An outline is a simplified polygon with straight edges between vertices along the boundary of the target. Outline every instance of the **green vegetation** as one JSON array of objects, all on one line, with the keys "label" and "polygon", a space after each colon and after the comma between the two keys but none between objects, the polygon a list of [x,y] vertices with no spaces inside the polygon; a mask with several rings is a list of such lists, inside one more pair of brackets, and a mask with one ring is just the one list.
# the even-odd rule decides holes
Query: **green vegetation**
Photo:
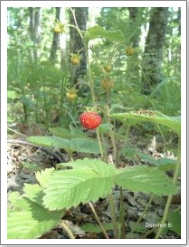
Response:
[{"label": "green vegetation", "polygon": [[[102,8],[98,16],[94,16],[89,8],[8,8],[8,112],[9,138],[14,133],[25,135],[25,141],[36,148],[43,148],[54,154],[61,154],[62,161],[54,161],[52,168],[40,168],[35,162],[25,161],[20,166],[34,174],[37,182],[33,184],[24,183],[22,192],[9,192],[8,219],[8,239],[36,239],[60,226],[70,239],[78,237],[64,221],[67,213],[84,204],[89,206],[96,222],[86,222],[80,227],[87,233],[94,233],[105,238],[127,238],[135,232],[140,237],[148,238],[148,234],[144,237],[145,227],[140,224],[144,215],[139,217],[137,222],[132,221],[128,226],[126,222],[131,217],[127,213],[126,193],[130,192],[135,195],[139,192],[151,198],[144,210],[145,215],[155,198],[167,198],[161,206],[162,214],[155,223],[165,224],[168,220],[172,225],[171,229],[153,228],[149,238],[163,238],[169,233],[176,234],[176,238],[180,237],[180,204],[173,211],[171,202],[174,196],[179,194],[181,120],[180,59],[180,8]],[[111,210],[108,223],[101,217],[93,205],[103,198],[105,198]],[[153,137],[158,138],[159,150],[154,143],[153,151],[147,151]],[[174,159],[162,155],[169,150],[173,151]],[[90,18],[95,18],[95,24],[91,27]],[[160,35],[154,38],[154,31]],[[160,24],[154,26],[154,20]],[[157,153],[162,156],[156,159]],[[162,16],[161,22],[157,17]],[[115,197],[115,192],[120,195]]]}]

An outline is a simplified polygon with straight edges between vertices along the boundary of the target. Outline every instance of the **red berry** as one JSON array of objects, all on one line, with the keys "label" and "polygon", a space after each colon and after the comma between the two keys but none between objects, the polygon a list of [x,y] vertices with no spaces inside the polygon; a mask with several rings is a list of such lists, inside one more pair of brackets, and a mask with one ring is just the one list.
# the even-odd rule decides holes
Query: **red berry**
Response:
[{"label": "red berry", "polygon": [[80,121],[83,127],[89,129],[94,129],[96,128],[101,124],[102,120],[100,115],[97,114],[99,113],[93,112],[85,112],[81,114],[80,117]]}]

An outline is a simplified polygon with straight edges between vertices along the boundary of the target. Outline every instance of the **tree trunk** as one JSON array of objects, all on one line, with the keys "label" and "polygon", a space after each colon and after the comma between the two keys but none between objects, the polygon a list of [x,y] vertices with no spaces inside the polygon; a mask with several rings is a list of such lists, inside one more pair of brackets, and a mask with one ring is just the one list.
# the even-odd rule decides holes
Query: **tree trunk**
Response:
[{"label": "tree trunk", "polygon": [[[73,68],[72,72],[72,76],[71,81],[72,79],[73,84],[76,84],[77,83],[79,78],[83,77],[86,73],[86,51],[85,51],[83,42],[79,34],[76,29],[72,28],[70,28],[70,53],[79,53],[81,57],[81,60],[79,66]],[[73,25],[78,25],[78,26],[81,31],[85,31],[86,30],[86,26],[88,15],[88,8],[81,7],[83,8],[72,8],[73,12],[72,14],[72,11],[70,11],[70,24]],[[74,12],[75,14],[75,19],[73,14]],[[77,23],[77,24],[75,23],[76,21]]]},{"label": "tree trunk", "polygon": [[132,84],[136,84],[137,80],[138,82],[140,77],[139,70],[139,60],[137,52],[137,47],[138,49],[139,44],[141,29],[141,25],[142,11],[144,10],[136,7],[130,7],[128,8],[129,12],[129,20],[131,28],[133,27],[133,34],[129,41],[129,46],[133,48],[134,49],[134,53],[132,56],[128,56],[127,59],[127,72],[126,70],[127,81],[128,81]]},{"label": "tree trunk", "polygon": [[140,28],[141,24],[137,22],[137,18],[139,15],[139,8],[135,7],[130,7],[128,8],[129,12],[129,17],[132,27],[134,23],[136,24],[135,28],[134,32],[135,30],[135,34],[132,36],[131,40],[131,44],[133,47],[137,47],[139,42],[140,34]]},{"label": "tree trunk", "polygon": [[145,46],[145,50],[143,55],[142,68],[142,93],[146,94],[150,94],[155,86],[162,81],[162,72],[161,70],[163,53],[163,49],[165,38],[167,24],[168,16],[168,8],[165,8],[161,7],[157,8],[153,7],[151,11],[151,15],[150,19],[148,35],[147,36]]},{"label": "tree trunk", "polygon": [[[53,39],[51,49],[50,56],[50,60],[53,64],[56,58],[56,53],[58,48],[59,42],[59,33],[55,32],[53,34]],[[60,21],[60,7],[56,7],[55,21]]]},{"label": "tree trunk", "polygon": [[29,17],[30,15],[29,29],[30,37],[33,42],[34,46],[32,54],[32,60],[36,62],[38,57],[37,50],[37,46],[39,42],[39,30],[40,14],[40,9],[39,7],[35,8],[29,7]]}]

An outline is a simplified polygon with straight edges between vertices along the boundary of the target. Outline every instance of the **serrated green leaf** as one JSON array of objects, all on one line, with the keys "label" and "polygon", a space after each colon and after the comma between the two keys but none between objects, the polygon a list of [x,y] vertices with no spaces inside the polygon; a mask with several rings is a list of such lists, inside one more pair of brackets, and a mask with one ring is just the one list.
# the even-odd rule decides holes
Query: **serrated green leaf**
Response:
[{"label": "serrated green leaf", "polygon": [[95,159],[91,159],[86,158],[82,159],[79,159],[73,162],[61,163],[58,164],[58,167],[64,167],[66,166],[71,167],[75,169],[84,169],[88,168],[96,171],[99,172],[104,169],[107,169],[107,166],[112,169],[116,169],[115,168],[113,165],[109,164],[106,163],[100,160]]},{"label": "serrated green leaf", "polygon": [[42,187],[37,184],[24,184],[24,189],[23,187],[24,194],[23,196],[36,203],[42,206],[42,198],[44,194],[42,190]]},{"label": "serrated green leaf", "polygon": [[138,123],[146,121],[151,122],[155,124],[160,124],[166,126],[176,133],[180,136],[181,132],[181,118],[180,116],[176,117],[167,116],[159,112],[153,111],[152,111],[141,113],[138,111],[139,112],[135,112],[119,113],[111,114],[111,118],[119,120],[125,123],[128,123],[132,125],[138,124]]},{"label": "serrated green leaf", "polygon": [[43,234],[47,232],[58,224],[61,219],[62,215],[63,217],[63,212],[57,212],[59,211],[51,212],[26,198],[22,198],[21,200],[23,201],[23,205],[28,205],[25,207],[21,209],[23,210],[17,211],[13,211],[9,210],[8,215],[8,222],[7,220],[8,228],[8,234],[7,238],[10,239],[35,239],[39,237]]},{"label": "serrated green leaf", "polygon": [[11,212],[12,210],[16,211],[14,210],[18,211],[22,211],[24,207],[26,209],[28,208],[29,209],[27,201],[23,200],[19,193],[17,192],[12,192],[8,194],[8,203],[9,201],[8,205],[10,209]]},{"label": "serrated green leaf", "polygon": [[[91,164],[91,168],[86,167],[85,169],[77,169],[56,171],[52,174],[51,179],[49,179],[47,188],[45,190],[44,203],[45,207],[49,208],[50,210],[54,210],[59,209],[68,208],[79,205],[81,203],[85,203],[91,201],[97,201],[100,197],[104,197],[108,195],[111,191],[114,184],[113,177],[116,173],[115,168],[107,164],[107,165],[102,164],[101,161],[96,160],[86,161],[86,160],[82,163],[88,162]],[[77,164],[82,165],[81,160]]]},{"label": "serrated green leaf", "polygon": [[48,181],[51,177],[51,176],[55,170],[54,168],[49,168],[44,170],[40,172],[37,172],[36,174],[36,178],[42,187],[45,188],[47,186],[48,182]]},{"label": "serrated green leaf", "polygon": [[131,191],[135,192],[152,193],[156,195],[164,195],[175,194],[177,193],[177,189],[176,185],[174,185],[171,179],[162,171],[160,169],[146,166],[134,166],[136,167],[131,167],[118,170],[118,174],[115,179],[115,183],[120,186]]}]

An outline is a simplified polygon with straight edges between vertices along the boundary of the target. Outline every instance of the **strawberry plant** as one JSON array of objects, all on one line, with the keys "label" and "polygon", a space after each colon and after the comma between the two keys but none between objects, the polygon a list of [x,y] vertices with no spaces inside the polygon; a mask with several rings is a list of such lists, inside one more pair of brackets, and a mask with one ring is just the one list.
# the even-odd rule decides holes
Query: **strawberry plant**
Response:
[{"label": "strawberry plant", "polygon": [[[149,201],[144,210],[145,214],[154,197],[168,197],[160,224],[165,224],[168,218],[173,223],[175,231],[180,232],[176,222],[180,215],[177,211],[169,211],[172,199],[179,191],[178,180],[180,169],[180,153],[181,121],[180,116],[168,116],[159,111],[147,110],[137,110],[129,109],[128,105],[112,104],[115,95],[119,93],[119,85],[113,73],[113,54],[105,63],[94,58],[93,62],[89,59],[88,50],[89,41],[100,38],[105,39],[107,43],[112,42],[115,50],[121,47],[123,52],[122,56],[131,57],[136,54],[136,49],[130,46],[125,49],[125,37],[123,32],[119,30],[114,31],[106,29],[98,25],[89,28],[84,32],[80,30],[77,21],[75,26],[69,25],[70,28],[76,29],[84,45],[87,63],[87,73],[84,84],[90,89],[91,110],[79,104],[79,91],[74,87],[67,87],[68,75],[64,81],[61,78],[62,73],[58,73],[55,67],[42,64],[40,68],[48,67],[49,72],[47,76],[42,68],[41,84],[45,78],[53,89],[53,74],[57,73],[59,78],[61,93],[59,100],[60,104],[66,100],[66,104],[60,106],[64,119],[68,119],[68,111],[72,110],[70,114],[71,124],[66,124],[62,127],[49,126],[49,108],[54,108],[56,101],[50,89],[42,85],[39,91],[35,85],[25,82],[26,87],[22,87],[23,93],[29,86],[33,88],[34,98],[39,92],[42,97],[38,99],[38,105],[43,105],[46,114],[45,119],[50,134],[42,136],[31,136],[26,139],[30,144],[61,152],[68,157],[67,161],[55,164],[53,168],[47,168],[39,171],[33,163],[37,184],[24,184],[23,193],[13,192],[9,193],[8,220],[8,239],[31,239],[39,238],[56,227],[62,227],[70,239],[76,237],[64,220],[66,213],[77,207],[84,204],[88,205],[96,221],[96,224],[84,226],[87,231],[99,231],[103,233],[104,238],[128,238],[125,225],[124,192],[130,192],[135,193],[139,192],[149,196]],[[178,137],[178,159],[173,161],[165,158],[156,160],[134,148],[130,147],[128,139],[131,127],[138,125],[143,126],[146,122],[156,126],[163,126]],[[109,222],[104,222],[98,215],[93,204],[103,198],[107,200],[111,213]],[[76,70],[81,62],[80,49],[71,55],[70,62]],[[53,31],[60,34],[64,32],[65,26],[60,22],[56,22]],[[130,225],[131,231],[144,231],[139,225],[143,216],[141,216],[136,223]],[[132,167],[121,160],[121,155],[133,161]],[[21,102],[27,108],[25,114],[27,119],[29,106],[24,97]],[[144,101],[148,103],[145,97],[134,98],[139,95],[136,93],[132,100]],[[155,238],[159,238],[163,232],[160,227],[155,233]],[[52,94],[51,102],[47,102],[46,94]],[[115,190],[118,195],[119,207],[115,202]],[[128,86],[128,95],[132,95],[133,88]],[[95,49],[91,48],[92,56],[99,56],[95,53]],[[40,117],[40,112],[36,112],[36,118]],[[113,236],[109,235],[109,230],[113,231]],[[34,78],[36,73],[30,72]],[[59,91],[56,87],[54,95]],[[172,172],[170,177],[168,170]],[[64,127],[70,125],[69,129]],[[82,153],[82,158],[78,157]],[[125,95],[119,97],[125,98]]]}]

